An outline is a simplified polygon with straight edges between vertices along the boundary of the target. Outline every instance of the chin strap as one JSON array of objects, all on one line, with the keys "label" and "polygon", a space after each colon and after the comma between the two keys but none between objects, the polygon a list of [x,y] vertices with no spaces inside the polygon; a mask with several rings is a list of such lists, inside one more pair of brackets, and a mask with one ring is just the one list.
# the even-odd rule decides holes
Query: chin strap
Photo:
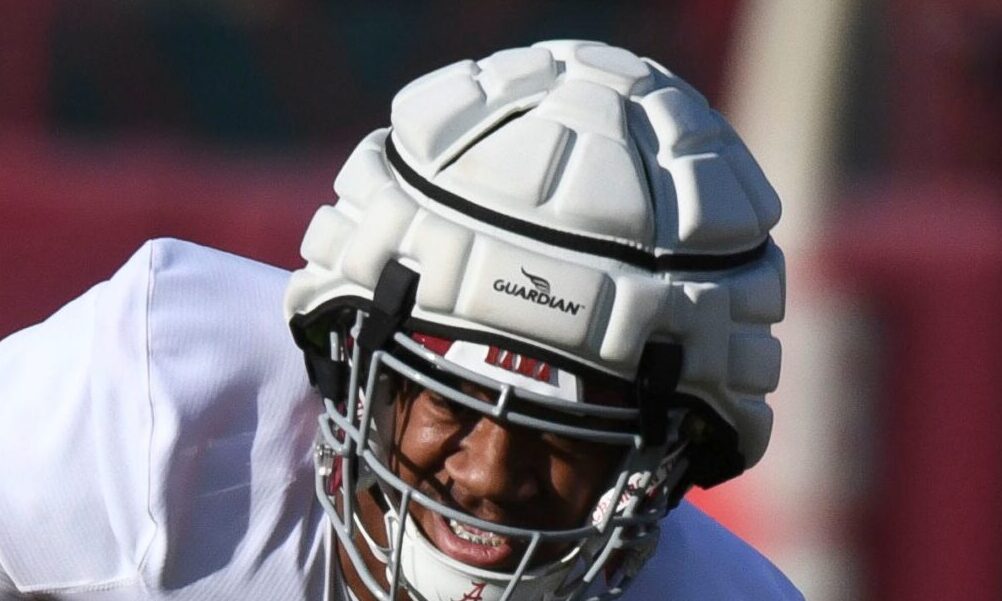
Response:
[{"label": "chin strap", "polygon": [[744,470],[745,462],[739,450],[736,430],[697,398],[677,392],[683,363],[683,351],[680,345],[670,343],[648,342],[639,363],[637,393],[640,412],[640,427],[645,446],[663,445],[668,440],[671,409],[688,408],[688,413],[680,428],[680,436],[691,443],[684,456],[688,466],[680,482],[679,491],[670,497],[670,506],[677,505],[685,491],[694,484],[706,489],[736,476]]},{"label": "chin strap", "polygon": [[640,428],[645,446],[660,446],[667,442],[669,419],[669,412],[681,375],[683,352],[680,345],[670,343],[650,342],[645,346],[638,368],[637,396],[640,413]]}]

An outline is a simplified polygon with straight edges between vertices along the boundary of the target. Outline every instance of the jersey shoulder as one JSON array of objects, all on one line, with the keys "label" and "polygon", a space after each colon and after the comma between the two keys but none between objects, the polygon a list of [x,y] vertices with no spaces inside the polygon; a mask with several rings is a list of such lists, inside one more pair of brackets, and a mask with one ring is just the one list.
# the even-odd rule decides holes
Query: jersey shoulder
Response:
[{"label": "jersey shoulder", "polygon": [[198,598],[237,591],[249,598],[303,598],[305,589],[317,585],[317,562],[322,555],[320,513],[314,511],[312,449],[321,402],[309,386],[301,353],[294,344],[282,311],[282,296],[289,276],[288,272],[233,255],[171,240],[154,246],[150,323],[150,394],[155,423],[151,443],[151,512],[159,521],[148,578],[156,586],[169,591],[186,590]]},{"label": "jersey shoulder", "polygon": [[725,599],[729,601],[803,601],[803,596],[781,571],[759,552],[689,502],[682,502],[662,523],[661,537],[655,556],[650,559],[623,598],[649,601],[660,599],[675,601],[693,601],[707,599]]},{"label": "jersey shoulder", "polygon": [[[311,482],[309,454],[317,409],[299,356],[283,320],[281,300],[288,272],[236,256],[175,239],[149,241],[109,280],[99,284],[42,323],[0,342],[0,372],[15,375],[0,384],[0,454],[17,460],[0,462],[0,486],[17,494],[0,495],[0,567],[21,592],[55,593],[98,588],[145,591],[139,598],[158,598],[159,591],[175,594],[200,585],[206,595],[224,579],[231,590],[247,585],[261,569],[275,570],[282,595],[304,585],[305,562],[315,554],[317,535],[301,521],[309,510]],[[259,512],[251,499],[270,505]]]}]

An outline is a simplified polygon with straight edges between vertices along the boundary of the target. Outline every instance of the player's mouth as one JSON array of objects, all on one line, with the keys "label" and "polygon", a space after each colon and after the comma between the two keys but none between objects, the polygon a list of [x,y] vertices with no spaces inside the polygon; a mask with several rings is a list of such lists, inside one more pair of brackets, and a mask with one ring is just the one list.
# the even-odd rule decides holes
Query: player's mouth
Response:
[{"label": "player's mouth", "polygon": [[493,547],[497,547],[504,543],[506,539],[498,534],[485,531],[464,524],[454,519],[449,519],[448,521],[453,533],[464,540],[478,544]]},{"label": "player's mouth", "polygon": [[485,569],[498,570],[508,568],[516,547],[508,537],[476,528],[468,524],[436,514],[433,526],[428,533],[433,544],[441,551],[450,557],[464,563]]}]

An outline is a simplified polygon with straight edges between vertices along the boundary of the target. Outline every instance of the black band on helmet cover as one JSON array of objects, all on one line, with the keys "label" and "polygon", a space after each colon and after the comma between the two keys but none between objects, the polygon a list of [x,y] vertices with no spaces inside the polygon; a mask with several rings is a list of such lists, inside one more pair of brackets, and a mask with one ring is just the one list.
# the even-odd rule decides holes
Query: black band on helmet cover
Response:
[{"label": "black band on helmet cover", "polygon": [[551,228],[495,211],[440,187],[420,175],[401,157],[392,140],[392,136],[387,136],[385,142],[386,158],[403,180],[429,198],[447,207],[487,224],[552,245],[580,252],[614,259],[652,272],[663,271],[713,271],[730,269],[755,262],[765,254],[771,240],[768,236],[752,248],[734,253],[719,255],[664,254],[658,255],[639,247],[626,243],[583,235]]}]

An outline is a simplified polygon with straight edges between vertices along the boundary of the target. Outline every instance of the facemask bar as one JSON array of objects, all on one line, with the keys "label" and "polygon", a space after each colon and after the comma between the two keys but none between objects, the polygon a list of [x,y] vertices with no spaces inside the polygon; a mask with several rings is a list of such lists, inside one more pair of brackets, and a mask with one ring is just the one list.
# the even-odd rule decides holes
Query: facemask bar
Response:
[{"label": "facemask bar", "polygon": [[[529,544],[505,591],[503,600],[511,597],[528,568],[533,554],[543,541],[576,541],[583,547],[595,548],[587,553],[593,560],[567,598],[580,598],[615,551],[630,546],[633,535],[623,537],[628,528],[635,532],[657,532],[656,522],[664,514],[664,502],[637,510],[644,490],[651,478],[653,458],[662,459],[665,448],[643,448],[641,437],[633,432],[610,432],[572,426],[510,411],[509,400],[515,397],[573,417],[586,415],[621,421],[636,419],[637,410],[575,403],[551,398],[496,381],[451,363],[403,334],[394,335],[395,342],[440,370],[498,392],[497,403],[491,404],[467,395],[434,379],[383,350],[372,352],[369,362],[364,402],[360,416],[359,377],[362,355],[358,344],[353,345],[347,398],[341,408],[332,399],[325,399],[326,414],[320,417],[320,448],[327,447],[330,454],[317,453],[317,494],[332,523],[334,530],[367,588],[381,601],[393,600],[400,584],[400,556],[409,504],[414,501],[443,516],[496,534],[529,540]],[[484,415],[526,427],[596,442],[620,445],[628,449],[611,489],[613,504],[598,524],[560,531],[531,530],[488,522],[448,507],[413,489],[388,469],[380,456],[383,452],[370,440],[378,376],[384,366],[426,388]],[[392,548],[383,550],[391,578],[389,591],[385,590],[367,568],[354,540],[356,476],[360,467],[368,471],[400,496],[396,515],[402,522],[396,530]],[[342,463],[340,488],[344,519],[331,500],[326,482],[336,456]],[[331,359],[343,359],[344,344],[336,332],[331,332]],[[632,489],[625,507],[616,507],[631,483]],[[364,321],[364,313],[358,312],[353,332],[357,333]],[[615,598],[625,587],[617,588],[596,598]],[[641,482],[630,483],[631,476],[641,475]],[[575,583],[564,582],[563,591]]]},{"label": "facemask bar", "polygon": [[500,395],[497,404],[489,412],[496,417],[502,417],[508,400],[513,393],[520,398],[551,409],[575,415],[600,417],[613,420],[634,421],[640,417],[639,409],[572,402],[548,396],[500,382],[489,377],[449,361],[437,353],[432,351],[405,334],[399,332],[394,335],[394,342],[407,351],[419,357],[436,369],[473,383],[481,387],[497,391]]},{"label": "facemask bar", "polygon": [[[607,590],[587,598],[587,601],[608,601],[619,598],[633,581],[637,571],[653,552],[657,544],[661,528],[656,521],[637,525],[627,538],[628,528],[615,528],[606,544],[599,548],[596,556],[592,559],[586,572],[574,589],[566,594],[566,599],[571,600],[581,599],[590,589],[596,578],[604,569],[615,553],[622,553],[631,549],[641,549],[644,557],[635,568],[627,572],[620,570],[617,578],[606,582]],[[670,489],[677,485],[685,471],[688,461],[685,455],[688,446],[688,442],[683,442],[663,460],[662,465],[670,465],[668,477],[652,486],[652,480],[656,480],[656,473],[645,473],[641,479],[639,489],[654,486],[653,490]],[[643,500],[648,502],[643,511],[662,517],[667,511],[667,494],[656,494],[653,504],[649,504],[652,499],[634,495],[629,498],[627,511],[635,511],[637,505]]]},{"label": "facemask bar", "polygon": [[[489,403],[458,391],[454,388],[430,377],[390,354],[382,351],[378,351],[373,357],[371,365],[380,367],[384,365],[411,380],[420,386],[438,393],[452,401],[475,411],[485,416],[506,421],[519,426],[586,441],[636,448],[640,448],[642,443],[639,434],[624,431],[614,432],[585,428],[543,419],[509,409],[508,404],[514,397],[523,398],[524,391],[513,392],[517,390],[510,385],[493,382],[493,387],[500,387],[498,400],[496,404]],[[581,413],[596,416],[603,416],[602,407],[592,407]],[[557,405],[558,401],[531,401],[542,406]],[[619,409],[617,413],[629,412],[634,419],[639,415],[635,410]],[[562,406],[569,406],[576,409],[578,404],[572,403],[560,402]],[[567,415],[572,418],[582,415]]]}]

